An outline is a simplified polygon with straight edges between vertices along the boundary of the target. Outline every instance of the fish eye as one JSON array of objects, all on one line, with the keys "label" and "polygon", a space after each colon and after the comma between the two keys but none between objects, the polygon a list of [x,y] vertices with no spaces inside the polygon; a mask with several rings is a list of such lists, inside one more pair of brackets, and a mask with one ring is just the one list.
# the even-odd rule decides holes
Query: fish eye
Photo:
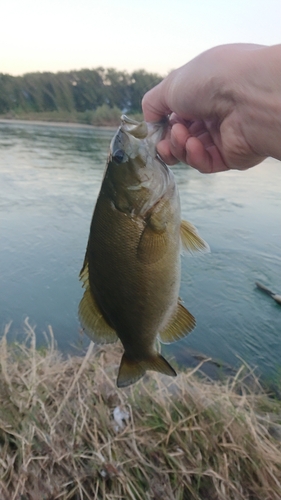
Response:
[{"label": "fish eye", "polygon": [[121,150],[117,150],[113,156],[113,160],[118,164],[119,164],[123,161],[124,157],[124,151],[120,149]]}]

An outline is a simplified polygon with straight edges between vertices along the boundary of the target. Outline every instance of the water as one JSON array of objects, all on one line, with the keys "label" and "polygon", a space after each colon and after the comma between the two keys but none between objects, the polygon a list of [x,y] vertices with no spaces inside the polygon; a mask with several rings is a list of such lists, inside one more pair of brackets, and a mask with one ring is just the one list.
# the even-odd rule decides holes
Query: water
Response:
[{"label": "water", "polygon": [[[77,308],[83,292],[78,277],[84,256],[92,213],[101,182],[109,144],[113,131],[105,129],[1,122],[0,127],[0,232],[1,236],[0,263],[1,286],[0,291],[0,327],[2,331],[11,319],[10,338],[19,337],[23,330],[24,319],[28,316],[32,325],[37,325],[38,344],[43,343],[48,324],[52,325],[60,349],[70,353],[79,344],[87,345],[88,339],[81,336],[77,313]],[[281,344],[281,306],[255,288],[255,281],[259,280],[281,294],[281,163],[269,158],[263,164],[245,172],[236,171],[206,176],[182,165],[174,168],[181,195],[183,218],[192,221],[211,248],[211,254],[184,256],[182,262],[182,282],[180,296],[197,320],[197,327],[186,339],[166,348],[169,353],[173,352],[179,361],[184,363],[186,349],[192,349],[238,367],[241,358],[267,377],[280,374]]]}]

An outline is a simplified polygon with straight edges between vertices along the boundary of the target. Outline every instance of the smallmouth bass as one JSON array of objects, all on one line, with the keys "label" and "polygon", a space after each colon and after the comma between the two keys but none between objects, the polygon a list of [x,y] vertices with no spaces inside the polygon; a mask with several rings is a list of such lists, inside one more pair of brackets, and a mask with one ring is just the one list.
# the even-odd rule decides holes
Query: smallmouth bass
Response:
[{"label": "smallmouth bass", "polygon": [[157,154],[156,145],[165,132],[166,123],[153,124],[134,121],[123,115],[121,119],[121,125],[112,140],[106,169],[92,219],[84,263],[80,275],[85,291],[79,306],[79,317],[83,328],[93,341],[100,344],[112,343],[120,339],[124,349],[117,379],[117,387],[124,387],[136,382],[150,369],[175,377],[177,373],[156,349],[156,337],[163,343],[171,343],[184,337],[195,327],[195,318],[183,305],[178,296],[180,284],[180,257],[181,245],[191,251],[208,249],[207,245],[199,236],[195,228],[189,222],[181,221],[179,196],[173,173]]}]

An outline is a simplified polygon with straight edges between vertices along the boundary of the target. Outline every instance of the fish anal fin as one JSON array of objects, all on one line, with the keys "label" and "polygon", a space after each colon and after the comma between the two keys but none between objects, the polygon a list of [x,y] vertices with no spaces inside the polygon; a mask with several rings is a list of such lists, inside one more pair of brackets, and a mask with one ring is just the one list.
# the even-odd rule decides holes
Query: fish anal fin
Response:
[{"label": "fish anal fin", "polygon": [[114,329],[107,323],[94,298],[89,287],[85,291],[82,299],[79,305],[78,314],[79,312],[79,318],[82,326],[91,340],[96,343],[101,344],[113,343],[117,341],[118,337]]},{"label": "fish anal fin", "polygon": [[204,252],[210,251],[209,245],[199,236],[197,231],[195,227],[188,221],[182,220],[181,223],[180,231],[182,244],[184,249],[190,252],[199,251],[206,251]]},{"label": "fish anal fin", "polygon": [[175,371],[167,361],[161,354],[157,353],[145,360],[138,361],[140,360],[131,359],[125,352],[123,355],[120,365],[117,380],[117,387],[125,387],[130,385],[136,382],[144,376],[146,370],[151,370],[159,372],[165,374],[169,376],[175,376],[177,375]]},{"label": "fish anal fin", "polygon": [[192,314],[179,302],[175,313],[170,320],[167,326],[164,330],[160,332],[159,337],[161,343],[168,344],[172,343],[181,339],[188,335],[194,328],[196,324],[196,321]]}]

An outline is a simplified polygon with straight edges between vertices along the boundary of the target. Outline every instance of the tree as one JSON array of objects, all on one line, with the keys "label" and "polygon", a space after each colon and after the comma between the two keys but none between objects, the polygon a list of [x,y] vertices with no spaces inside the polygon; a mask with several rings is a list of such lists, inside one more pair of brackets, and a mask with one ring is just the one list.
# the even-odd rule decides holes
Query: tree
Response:
[{"label": "tree", "polygon": [[113,68],[105,69],[100,67],[95,69],[83,69],[78,71],[62,72],[55,73],[47,72],[28,73],[22,76],[16,77],[0,73],[0,113],[5,113],[10,111],[19,112],[40,112],[53,111],[80,112],[93,111],[104,105],[109,106],[110,109],[117,108],[124,112],[141,112],[141,99],[145,92],[161,81],[161,77],[156,74],[149,73],[144,70],[135,71],[131,75],[124,71],[118,71]]},{"label": "tree", "polygon": [[149,90],[160,82],[163,79],[157,74],[149,73],[142,69],[133,72],[131,76],[130,95],[130,100],[131,104],[130,109],[131,112],[141,112],[141,103],[143,95]]}]

